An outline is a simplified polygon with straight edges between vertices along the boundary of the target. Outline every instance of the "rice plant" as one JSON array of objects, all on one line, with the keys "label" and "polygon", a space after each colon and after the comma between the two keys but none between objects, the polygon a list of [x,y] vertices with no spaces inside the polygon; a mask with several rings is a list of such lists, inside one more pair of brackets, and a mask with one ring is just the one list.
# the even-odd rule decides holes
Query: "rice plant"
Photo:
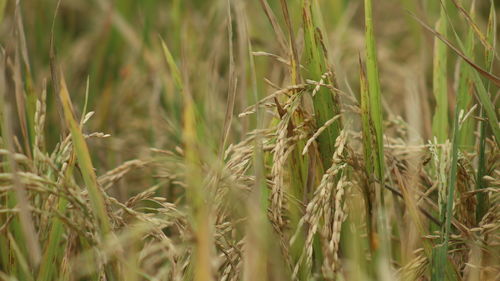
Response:
[{"label": "rice plant", "polygon": [[353,0],[187,0],[157,1],[0,0],[0,280],[191,280],[195,281],[306,280],[499,280],[500,272],[499,124],[498,120],[499,68],[497,5],[494,0],[411,0],[391,1]]}]

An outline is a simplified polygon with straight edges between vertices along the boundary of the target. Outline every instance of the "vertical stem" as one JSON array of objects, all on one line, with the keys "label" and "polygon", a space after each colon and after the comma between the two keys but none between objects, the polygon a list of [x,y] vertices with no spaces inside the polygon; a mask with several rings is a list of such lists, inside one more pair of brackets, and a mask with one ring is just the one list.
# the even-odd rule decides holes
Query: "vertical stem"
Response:
[{"label": "vertical stem", "polygon": [[[376,262],[381,266],[378,268],[383,268],[389,265],[390,246],[387,227],[387,222],[383,190],[384,178],[384,153],[381,94],[377,58],[374,31],[372,9],[372,0],[364,0],[365,10],[365,35],[367,63],[367,75],[369,102],[370,117],[372,122],[372,134],[374,133],[373,153],[374,167],[376,180],[379,181],[375,185],[375,193],[377,208],[376,216],[381,248],[377,249],[375,258],[380,259]],[[380,271],[381,275],[384,272]]]}]

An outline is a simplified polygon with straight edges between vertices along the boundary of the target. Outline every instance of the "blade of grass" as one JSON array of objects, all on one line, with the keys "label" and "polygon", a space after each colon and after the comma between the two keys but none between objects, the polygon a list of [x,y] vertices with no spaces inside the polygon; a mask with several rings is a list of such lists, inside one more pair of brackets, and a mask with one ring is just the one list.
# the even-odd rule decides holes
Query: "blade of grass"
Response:
[{"label": "blade of grass", "polygon": [[[203,189],[202,176],[202,171],[200,165],[201,161],[200,157],[199,142],[195,104],[193,98],[189,85],[189,77],[187,71],[187,59],[185,55],[185,50],[181,49],[182,59],[182,79],[179,86],[182,91],[184,101],[183,114],[184,125],[183,126],[183,139],[184,147],[187,182],[188,189],[186,195],[188,202],[192,209],[191,213],[195,232],[196,244],[192,267],[194,281],[209,281],[213,280],[212,265],[212,257],[213,235],[211,227],[210,208],[205,195],[208,197],[210,193]],[[187,42],[186,33],[182,40]]]},{"label": "blade of grass", "polygon": [[[305,41],[305,68],[304,77],[311,80],[320,81],[325,74],[330,72],[327,63],[325,50],[323,47],[323,38],[319,30],[314,23],[313,4],[310,0],[303,0],[302,6],[303,10],[304,39]],[[321,87],[313,98],[313,103],[317,128],[320,128],[329,120],[340,113],[340,107],[335,93],[325,87]],[[324,170],[328,169],[331,165],[332,157],[334,152],[335,142],[341,130],[341,120],[339,119],[327,128],[318,138],[318,143],[320,155]],[[334,80],[330,78],[326,78],[324,84],[330,84]]]},{"label": "blade of grass", "polygon": [[[57,269],[56,264],[59,264],[62,260],[64,256],[64,247],[60,247],[65,231],[63,221],[56,215],[54,215],[51,220],[51,224],[48,239],[45,244],[44,252],[42,261],[40,265],[36,281],[46,281],[55,280],[57,275]],[[64,182],[73,175],[75,160],[76,162],[75,154],[73,154],[68,163],[68,167],[65,174]],[[64,214],[68,206],[68,200],[64,197],[60,197],[57,204],[57,212]]]},{"label": "blade of grass", "polygon": [[[52,220],[51,228],[49,233],[49,237],[45,245],[45,249],[36,280],[39,281],[48,281],[56,279],[56,273],[57,269],[56,264],[61,260],[65,253],[61,251],[65,248],[60,246],[63,238],[64,230],[64,226],[62,221],[55,215]],[[60,197],[57,208],[58,212],[63,213],[65,212],[68,204],[67,200]]]},{"label": "blade of grass", "polygon": [[433,267],[433,273],[430,280],[445,280],[446,269],[448,268],[447,264],[448,256],[449,242],[451,231],[451,224],[453,213],[453,208],[455,192],[455,187],[457,179],[458,150],[460,133],[459,118],[459,109],[457,105],[455,110],[455,114],[453,126],[451,160],[446,192],[444,192],[447,196],[444,206],[444,210],[439,211],[444,213],[440,216],[444,222],[440,234],[440,245],[437,245]]},{"label": "blade of grass", "polygon": [[164,40],[160,37],[162,47],[163,51],[164,57],[171,72],[171,74],[174,79],[175,84],[179,91],[182,91],[183,87],[182,79],[180,71],[177,66],[175,60],[172,55],[169,49]]},{"label": "blade of grass", "polygon": [[377,207],[376,219],[380,242],[380,248],[376,249],[374,261],[377,266],[379,277],[383,279],[386,273],[390,258],[389,256],[391,252],[387,228],[384,194],[382,185],[385,183],[384,160],[383,126],[382,122],[383,114],[381,104],[381,93],[374,31],[372,9],[372,0],[364,0],[365,26],[365,33],[367,76],[370,117],[372,121],[370,133],[375,133],[373,137],[375,141],[372,145],[372,155],[374,155],[374,171],[378,183],[375,183],[375,195]]},{"label": "blade of grass", "polygon": [[9,74],[6,70],[6,66],[9,62],[9,56],[2,52],[3,57],[0,66],[0,102],[1,126],[0,124],[2,144],[7,149],[6,163],[2,163],[2,169],[11,174],[12,180],[11,184],[15,187],[14,191],[9,191],[2,198],[2,205],[10,209],[18,208],[20,212],[12,217],[6,216],[2,216],[2,250],[2,256],[3,262],[10,273],[18,276],[23,279],[32,278],[28,268],[30,265],[34,267],[38,266],[40,258],[39,242],[32,218],[31,210],[31,206],[25,186],[21,181],[18,174],[18,163],[14,160],[15,146],[15,136],[13,130],[13,121],[14,111],[13,98],[8,98],[8,95],[14,95],[14,86],[8,82]]},{"label": "blade of grass", "polygon": [[[370,99],[369,95],[368,82],[366,78],[365,69],[360,57],[359,56],[360,76],[360,87],[361,113],[362,125],[363,147],[364,161],[365,171],[367,178],[374,173],[374,164],[376,160],[373,150],[376,146],[376,144],[374,128],[370,113]],[[377,246],[376,237],[373,226],[373,206],[372,189],[373,185],[367,180],[363,187],[365,210],[365,217],[368,236],[369,248],[372,255]],[[371,265],[367,270],[373,276],[374,269]],[[355,254],[357,254],[356,251],[360,251],[359,246],[354,246]],[[361,259],[360,255],[357,259]]]},{"label": "blade of grass", "polygon": [[[462,116],[470,110],[472,101],[474,85],[473,84],[470,72],[474,70],[467,64],[462,63],[458,66],[460,72],[457,93],[457,109]],[[470,151],[473,145],[474,137],[473,128],[474,130],[474,120],[471,118],[466,119],[461,126],[459,141],[459,146],[464,148]],[[474,55],[474,47],[475,41],[473,28],[470,26],[465,43],[466,47],[465,54],[472,59]],[[471,5],[470,13],[469,14],[471,19],[474,19],[475,11],[474,7],[476,2],[474,0]]]},{"label": "blade of grass", "polygon": [[[432,125],[433,136],[438,145],[445,144],[448,138],[448,88],[447,77],[448,73],[447,68],[448,54],[446,45],[437,38],[434,38],[432,84],[433,94],[436,102]],[[439,175],[445,172],[445,165],[446,161],[442,146],[437,146],[437,161],[432,168],[432,171],[438,179],[437,181],[439,212],[440,221],[444,221],[446,212],[446,200],[447,178]],[[433,265],[431,269],[432,276],[440,276],[441,271],[444,279],[444,268],[446,265],[446,258],[443,260],[439,253],[441,249],[440,247],[433,249]],[[441,3],[439,17],[435,25],[436,31],[446,36],[448,28],[447,23],[446,11],[443,3]],[[443,237],[443,232],[440,232],[441,237]],[[430,226],[433,232],[433,226]]]},{"label": "blade of grass", "polygon": [[[291,155],[291,159],[289,163],[289,167],[291,178],[291,195],[300,202],[307,196],[306,192],[308,157],[302,155],[302,151],[305,145],[305,140],[297,140],[295,148]],[[288,34],[288,48],[287,52],[291,63],[289,69],[292,85],[296,85],[300,83],[300,64],[298,50],[287,2],[282,0],[280,2]],[[296,229],[303,214],[303,210],[301,205],[292,203],[287,206],[290,211],[290,225],[292,229]],[[304,239],[304,234],[301,230],[297,238],[299,242],[292,245],[291,250],[292,259],[294,264],[300,260],[300,256],[303,250],[302,246]],[[293,123],[300,124],[304,119],[296,113],[290,119],[288,124],[289,132],[287,137],[293,137],[292,132],[294,127]],[[310,271],[303,262],[299,266],[299,274],[300,278],[307,278]],[[293,91],[293,95],[297,95],[297,91]]]},{"label": "blade of grass", "polygon": [[[460,117],[461,106],[466,98],[465,94],[459,92],[455,108],[451,145],[451,158],[446,185],[439,188],[446,188],[446,190],[439,191],[440,211],[441,222],[443,221],[440,232],[440,244],[436,246],[433,256],[433,265],[431,271],[431,280],[444,280],[446,276],[450,280],[458,280],[458,276],[455,264],[448,258],[449,243],[451,232],[451,223],[453,219],[453,210],[455,191],[457,180],[458,158],[458,151],[460,143],[461,130]],[[442,4],[441,16],[440,20],[447,21],[446,6]],[[461,50],[468,50],[462,43],[455,30],[453,29],[455,35],[460,46]],[[482,86],[482,81],[478,80],[477,72],[471,72],[474,78],[474,83],[480,83]],[[446,31],[435,31],[439,34],[444,32],[446,38]],[[463,82],[459,81],[459,84],[468,82]],[[459,77],[466,80],[466,77]],[[440,196],[447,196],[445,198]]]},{"label": "blade of grass", "polygon": [[[486,151],[486,122],[481,120],[479,126],[479,141],[478,164],[476,179],[476,190],[483,190],[486,186],[483,177],[486,175],[486,159],[485,155]],[[488,19],[487,32],[486,36],[488,41],[495,49],[496,45],[496,23],[497,25],[494,1],[491,1],[489,18]],[[477,192],[477,198],[476,221],[480,222],[486,213],[488,208],[488,201],[487,195],[483,192]],[[492,51],[486,51],[485,62],[486,62],[486,66],[490,68],[490,72],[493,69],[494,55]],[[483,108],[481,108],[481,118],[487,118]],[[490,83],[488,83],[488,92],[490,88]]]},{"label": "blade of grass", "polygon": [[26,106],[25,110],[28,139],[27,141],[30,145],[26,148],[28,155],[32,155],[32,151],[34,146],[35,139],[34,118],[36,106],[36,101],[37,99],[35,91],[33,88],[33,81],[31,71],[31,67],[29,61],[27,45],[23,22],[20,6],[16,6],[16,24],[18,36],[18,44],[23,64],[22,71],[24,75],[24,85],[26,97]]},{"label": "blade of grass", "polygon": [[[15,96],[15,105],[17,109],[17,120],[19,124],[21,130],[22,138],[18,141],[22,141],[26,155],[30,155],[31,153],[28,130],[27,111],[26,96],[23,87],[22,72],[21,67],[20,56],[18,48],[19,42],[18,44],[17,40],[14,42],[10,42],[7,47],[6,54],[6,64],[7,70],[10,70],[11,74],[11,78],[13,83],[13,87]],[[17,28],[13,33],[15,37],[19,36],[17,30]],[[16,21],[18,14],[16,11]],[[18,7],[16,7],[17,12]]]},{"label": "blade of grass", "polygon": [[477,72],[473,72],[472,77],[476,88],[476,92],[480,102],[484,109],[486,116],[491,128],[495,138],[497,145],[500,145],[500,129],[496,113],[495,106],[491,100],[491,98],[489,94]]},{"label": "blade of grass", "polygon": [[[317,1],[306,0],[302,0],[302,14],[304,33],[304,40],[305,48],[303,77],[312,80],[336,87],[335,77],[328,64],[327,55],[323,35],[318,22],[321,15],[316,14],[320,11],[313,5],[318,5]],[[320,86],[312,97],[316,127],[321,129],[325,128],[321,134],[317,137],[319,156],[322,168],[318,169],[323,173],[332,166],[332,161],[335,150],[336,141],[339,136],[342,129],[342,121],[340,117],[330,125],[325,127],[328,121],[341,114],[340,102],[337,94],[327,87]],[[313,267],[318,268],[323,262],[324,258],[322,253],[319,239],[316,237],[313,242],[314,256],[314,262]],[[335,179],[339,180],[340,175]]]},{"label": "blade of grass", "polygon": [[[435,39],[434,44],[433,67],[433,92],[436,102],[435,112],[432,124],[433,124],[433,133],[439,144],[444,143],[448,137],[448,97],[447,74],[447,48],[445,44],[436,38]],[[441,5],[440,16],[436,24],[436,31],[446,37],[447,31],[447,22],[445,8]]]},{"label": "blade of grass", "polygon": [[[360,58],[359,57],[360,73],[361,110],[362,123],[363,145],[363,150],[365,162],[364,168],[367,175],[371,175],[373,171],[374,156],[373,155],[372,148],[375,141],[373,137],[374,135],[372,121],[369,114],[369,102],[368,87],[364,67]],[[403,184],[401,187],[403,192],[400,192],[387,184],[383,186],[395,195],[400,197],[406,201],[411,214],[411,215],[422,235],[424,235],[423,229],[423,225],[417,215],[415,210],[419,210],[424,215],[435,224],[439,226],[441,225],[440,221],[435,218],[425,209],[421,207],[416,207],[416,202],[411,198],[411,194],[408,189]],[[370,191],[368,188],[363,190],[367,207],[366,220],[368,232],[371,239],[372,248],[374,249],[375,239],[371,230],[371,198]],[[398,178],[399,182],[403,181]]]},{"label": "blade of grass", "polygon": [[[102,191],[99,186],[88,148],[80,127],[74,116],[74,112],[62,71],[59,74],[60,83],[59,88],[60,89],[59,96],[63,109],[66,125],[69,129],[76,157],[78,163],[89,195],[89,199],[95,218],[96,218],[100,236],[103,239],[112,232],[111,224],[107,213]],[[105,269],[107,278],[111,280],[118,280],[118,268],[116,263],[112,262],[106,266]]]},{"label": "blade of grass", "polygon": [[90,202],[100,228],[101,234],[105,235],[111,232],[111,226],[105,205],[102,193],[98,185],[94,167],[93,167],[89,151],[84,137],[79,126],[74,117],[74,112],[65,81],[61,72],[59,77],[61,78],[60,83],[60,91],[59,95],[61,100],[64,112],[65,120],[70,131],[78,163],[82,173],[84,181],[88,189]]},{"label": "blade of grass", "polygon": [[[27,256],[31,266],[37,267],[40,261],[40,255],[39,241],[34,223],[32,217],[30,200],[24,183],[22,183],[18,175],[19,170],[18,163],[14,160],[15,146],[14,140],[16,137],[14,133],[12,116],[14,116],[13,108],[14,107],[12,99],[7,99],[7,95],[12,93],[8,93],[6,87],[3,86],[0,90],[0,108],[2,115],[2,120],[1,128],[3,145],[8,149],[7,162],[4,168],[12,174],[12,185],[16,187],[13,192],[9,192],[6,199],[8,208],[19,208],[19,215],[15,217],[12,225],[14,237],[18,243],[22,243],[20,246],[21,253]],[[2,74],[7,75],[2,64]],[[7,76],[1,78],[7,80]],[[17,88],[15,91],[17,97]]]},{"label": "blade of grass", "polygon": [[[64,247],[60,247],[64,232],[65,234],[63,223],[56,214],[50,219],[50,228],[48,238],[45,243],[43,257],[38,271],[37,278],[38,281],[47,281],[57,279],[56,273],[57,269],[56,264],[59,264],[62,260],[64,256]],[[46,99],[47,92],[45,82],[44,83],[44,89],[41,97],[37,104],[37,111],[35,115],[37,119],[35,127],[36,136],[34,154],[35,161],[37,161],[39,154],[43,154],[45,152],[43,144],[45,141],[43,129],[45,125]],[[57,212],[64,215],[68,204],[67,198],[59,196],[57,204]],[[75,159],[74,154],[68,162],[68,167],[65,174],[68,178],[72,175],[74,166]],[[53,170],[48,170],[47,177],[51,179],[55,179]],[[86,106],[84,106],[83,115],[86,111]],[[83,116],[80,125],[83,126]],[[87,90],[88,88],[88,79],[87,81]],[[40,113],[43,117],[39,117]],[[86,95],[88,97],[88,90]]]},{"label": "blade of grass", "polygon": [[375,143],[374,152],[376,160],[374,164],[375,171],[378,179],[382,182],[384,181],[384,167],[383,144],[382,112],[381,103],[381,94],[379,78],[378,66],[373,28],[372,8],[372,4],[371,0],[365,0],[365,20],[366,36],[367,76],[369,100],[370,117],[373,123],[371,126],[373,127]]}]

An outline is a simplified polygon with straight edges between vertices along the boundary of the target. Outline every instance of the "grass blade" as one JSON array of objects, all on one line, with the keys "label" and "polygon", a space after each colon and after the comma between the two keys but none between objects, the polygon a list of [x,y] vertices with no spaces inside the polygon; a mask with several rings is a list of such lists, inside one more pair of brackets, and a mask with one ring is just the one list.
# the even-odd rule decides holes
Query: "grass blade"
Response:
[{"label": "grass blade", "polygon": [[[96,219],[101,239],[103,239],[112,232],[111,224],[107,213],[102,191],[97,183],[97,179],[88,148],[80,127],[74,116],[74,112],[64,77],[61,71],[59,76],[60,82],[59,88],[60,88],[59,96],[63,110],[66,124],[70,132],[77,161],[89,194],[89,200]],[[111,280],[118,280],[118,269],[116,263],[112,263],[106,266],[107,277]],[[57,232],[53,235],[57,236]]]},{"label": "grass blade", "polygon": [[[365,26],[366,53],[367,59],[366,63],[367,71],[367,77],[369,100],[370,117],[373,123],[372,125],[375,136],[374,135],[375,142],[374,153],[376,160],[374,163],[375,172],[379,181],[384,182],[384,150],[383,137],[382,116],[383,116],[381,104],[381,95],[379,75],[375,40],[373,28],[372,7],[372,0],[365,0]],[[381,193],[379,199],[384,200]]]},{"label": "grass blade", "polygon": [[[374,183],[375,189],[375,204],[377,204],[376,215],[377,230],[380,241],[380,248],[375,247],[375,254],[374,259],[378,270],[379,278],[387,278],[389,262],[389,256],[391,252],[387,228],[387,224],[385,208],[384,191],[382,185],[385,185],[383,123],[382,125],[383,114],[381,104],[381,93],[374,30],[372,10],[372,0],[364,0],[365,26],[366,62],[367,73],[366,80],[368,88],[369,102],[369,114],[372,123],[369,125],[370,129],[364,129],[365,133],[372,134],[371,152],[373,160],[373,166],[376,183]],[[364,121],[365,126],[367,121]]]},{"label": "grass blade", "polygon": [[[433,121],[433,133],[437,140],[442,145],[448,137],[448,97],[447,74],[447,48],[445,44],[436,38],[435,39],[434,45],[433,68],[433,91],[436,101],[436,106]],[[439,19],[436,24],[436,31],[446,37],[447,31],[447,21],[444,7],[441,7]]]},{"label": "grass blade", "polygon": [[169,49],[165,42],[162,38],[160,38],[163,51],[164,57],[170,70],[177,88],[178,88],[181,92],[183,88],[183,84],[181,74]]},{"label": "grass blade", "polygon": [[100,228],[101,234],[104,235],[108,234],[111,230],[111,225],[107,213],[102,193],[97,183],[97,179],[88,148],[84,137],[79,126],[74,117],[72,105],[65,81],[62,72],[60,75],[61,79],[60,90],[59,94],[63,108],[66,122],[71,134],[77,160],[83,176],[84,181],[88,189],[90,202],[91,204]]},{"label": "grass blade", "polygon": [[[373,150],[376,146],[376,144],[374,128],[370,113],[370,99],[368,86],[368,82],[366,78],[365,69],[360,56],[359,60],[360,70],[360,91],[362,128],[364,160],[366,177],[369,178],[369,176],[373,174],[374,170],[374,163],[377,161]],[[377,240],[373,225],[373,192],[372,190],[374,185],[367,181],[363,185],[363,190],[366,218],[366,226],[369,239],[368,239],[372,255],[377,247]],[[366,269],[373,274],[374,270],[373,267]],[[358,257],[359,260],[362,257]]]},{"label": "grass blade", "polygon": [[[305,48],[305,67],[304,78],[318,81],[322,80],[325,74],[331,75],[327,64],[326,55],[323,42],[323,38],[319,30],[314,23],[313,4],[311,0],[303,0],[303,16]],[[321,87],[313,98],[313,102],[317,128],[321,128],[328,120],[341,113],[337,95],[329,89]],[[319,151],[324,170],[328,169],[331,165],[332,157],[334,152],[335,142],[340,133],[342,126],[340,119],[328,127],[318,138]],[[334,82],[331,77],[325,77],[324,82],[326,85]]]},{"label": "grass blade", "polygon": [[[483,178],[486,173],[486,134],[486,121],[480,121],[479,128],[479,141],[478,164],[476,179],[476,190],[484,189],[486,185]],[[492,0],[491,4],[486,37],[492,46],[496,47],[496,15],[494,2]],[[478,200],[476,212],[476,221],[478,222],[482,220],[488,209],[488,199],[486,194],[480,191],[477,195],[477,200]],[[494,57],[494,53],[491,51],[487,51],[485,59],[487,68],[488,66],[491,72],[493,67]],[[487,118],[483,108],[481,108],[481,118]],[[490,84],[488,84],[488,91],[490,88]]]},{"label": "grass blade", "polygon": [[[474,87],[471,76],[471,71],[475,71],[467,64],[463,64],[463,63],[458,66],[460,72],[457,93],[457,109],[459,112],[460,116],[464,116],[471,108],[472,98],[474,95]],[[462,121],[459,139],[459,146],[470,151],[473,147],[474,137],[474,121],[471,117],[466,120]],[[468,57],[473,58],[475,40],[474,39],[474,32],[472,27],[470,27],[468,33],[465,44],[466,48],[465,53]],[[469,14],[472,20],[475,14],[474,5],[474,1]]]}]

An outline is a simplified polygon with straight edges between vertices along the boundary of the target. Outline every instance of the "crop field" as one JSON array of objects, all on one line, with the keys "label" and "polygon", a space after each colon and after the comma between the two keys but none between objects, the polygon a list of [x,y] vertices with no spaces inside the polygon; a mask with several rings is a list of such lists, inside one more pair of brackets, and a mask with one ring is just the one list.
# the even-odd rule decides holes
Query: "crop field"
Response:
[{"label": "crop field", "polygon": [[389,281],[500,281],[500,94],[499,2],[494,0],[0,0],[0,281],[88,281]]}]

